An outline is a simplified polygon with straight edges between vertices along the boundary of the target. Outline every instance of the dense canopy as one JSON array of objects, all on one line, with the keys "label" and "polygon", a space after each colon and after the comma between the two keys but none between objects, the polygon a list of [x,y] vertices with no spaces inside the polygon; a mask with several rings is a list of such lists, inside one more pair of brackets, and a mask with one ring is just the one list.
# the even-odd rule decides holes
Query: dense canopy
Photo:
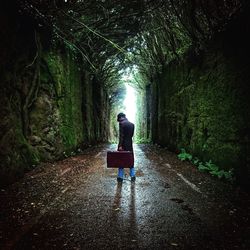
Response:
[{"label": "dense canopy", "polygon": [[197,51],[215,35],[222,31],[240,12],[245,1],[235,0],[226,1],[222,0],[203,1],[183,0],[133,0],[129,1],[117,0],[59,0],[49,1],[27,0],[20,2],[21,11],[27,13],[37,20],[37,24],[40,29],[50,30],[54,42],[63,42],[81,54],[84,59],[93,71],[108,84],[110,78],[117,77],[119,70],[135,64],[139,66],[142,72],[154,72],[172,60],[177,58],[184,53],[191,47],[195,47]]}]

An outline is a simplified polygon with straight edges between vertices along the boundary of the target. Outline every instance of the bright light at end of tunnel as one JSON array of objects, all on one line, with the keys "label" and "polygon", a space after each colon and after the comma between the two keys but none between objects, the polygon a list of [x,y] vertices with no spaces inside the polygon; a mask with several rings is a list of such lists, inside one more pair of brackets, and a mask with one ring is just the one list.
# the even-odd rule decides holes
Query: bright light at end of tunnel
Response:
[{"label": "bright light at end of tunnel", "polygon": [[136,96],[134,88],[128,85],[126,85],[126,96],[124,101],[125,111],[126,116],[130,122],[135,123],[136,113]]}]

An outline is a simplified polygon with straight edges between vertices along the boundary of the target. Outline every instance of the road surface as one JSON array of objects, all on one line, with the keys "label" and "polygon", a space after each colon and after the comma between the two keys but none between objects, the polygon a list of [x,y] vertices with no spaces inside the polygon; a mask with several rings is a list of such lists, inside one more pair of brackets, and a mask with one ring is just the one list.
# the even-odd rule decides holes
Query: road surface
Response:
[{"label": "road surface", "polygon": [[24,178],[10,186],[0,191],[0,249],[147,249],[250,249],[250,199],[248,195],[239,189],[199,171],[189,163],[178,160],[176,155],[154,145],[135,145],[135,153],[136,183],[131,182],[128,175],[121,185],[116,181],[117,169],[106,169],[106,150],[114,149],[115,145],[100,145],[86,150],[78,155],[53,163],[46,163],[42,164],[32,171],[26,174]]}]

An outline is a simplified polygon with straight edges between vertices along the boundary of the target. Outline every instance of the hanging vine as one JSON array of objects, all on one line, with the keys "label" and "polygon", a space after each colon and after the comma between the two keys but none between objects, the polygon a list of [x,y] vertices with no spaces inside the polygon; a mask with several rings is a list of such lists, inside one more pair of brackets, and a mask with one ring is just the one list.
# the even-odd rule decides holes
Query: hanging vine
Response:
[{"label": "hanging vine", "polygon": [[[22,115],[23,133],[26,138],[27,138],[28,134],[29,124],[29,112],[31,107],[36,100],[40,86],[40,71],[41,51],[41,46],[39,36],[37,32],[35,30],[35,39],[36,47],[37,49],[36,54],[33,60],[29,65],[25,66],[24,73],[25,74],[27,74],[30,69],[33,73],[33,78],[29,87],[27,85],[29,81],[28,80],[24,86],[25,86],[28,92],[24,94],[22,100],[23,98],[22,104],[23,102],[22,109]],[[24,81],[29,79],[25,78],[24,77]]]}]

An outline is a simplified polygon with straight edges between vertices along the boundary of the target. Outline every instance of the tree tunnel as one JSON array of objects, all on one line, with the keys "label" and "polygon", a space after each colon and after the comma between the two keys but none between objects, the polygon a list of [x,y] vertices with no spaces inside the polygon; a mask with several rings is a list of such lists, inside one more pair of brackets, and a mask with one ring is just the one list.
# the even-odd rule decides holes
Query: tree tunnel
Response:
[{"label": "tree tunnel", "polygon": [[237,181],[245,186],[249,186],[250,172],[250,151],[249,138],[250,134],[249,69],[249,2],[242,0],[214,0],[210,1],[172,0],[133,0],[129,1],[93,0],[89,1],[71,0],[37,1],[39,0],[9,1],[1,2],[0,43],[1,120],[0,125],[1,136],[0,153],[1,157],[0,180],[2,186],[12,182],[42,161],[52,161],[72,155],[79,150],[98,143],[117,141],[117,129],[116,114],[121,111],[127,112],[129,118],[136,123],[136,142],[143,143],[152,142],[177,153],[185,151],[201,162],[211,162],[218,167],[217,171],[232,172]]}]

